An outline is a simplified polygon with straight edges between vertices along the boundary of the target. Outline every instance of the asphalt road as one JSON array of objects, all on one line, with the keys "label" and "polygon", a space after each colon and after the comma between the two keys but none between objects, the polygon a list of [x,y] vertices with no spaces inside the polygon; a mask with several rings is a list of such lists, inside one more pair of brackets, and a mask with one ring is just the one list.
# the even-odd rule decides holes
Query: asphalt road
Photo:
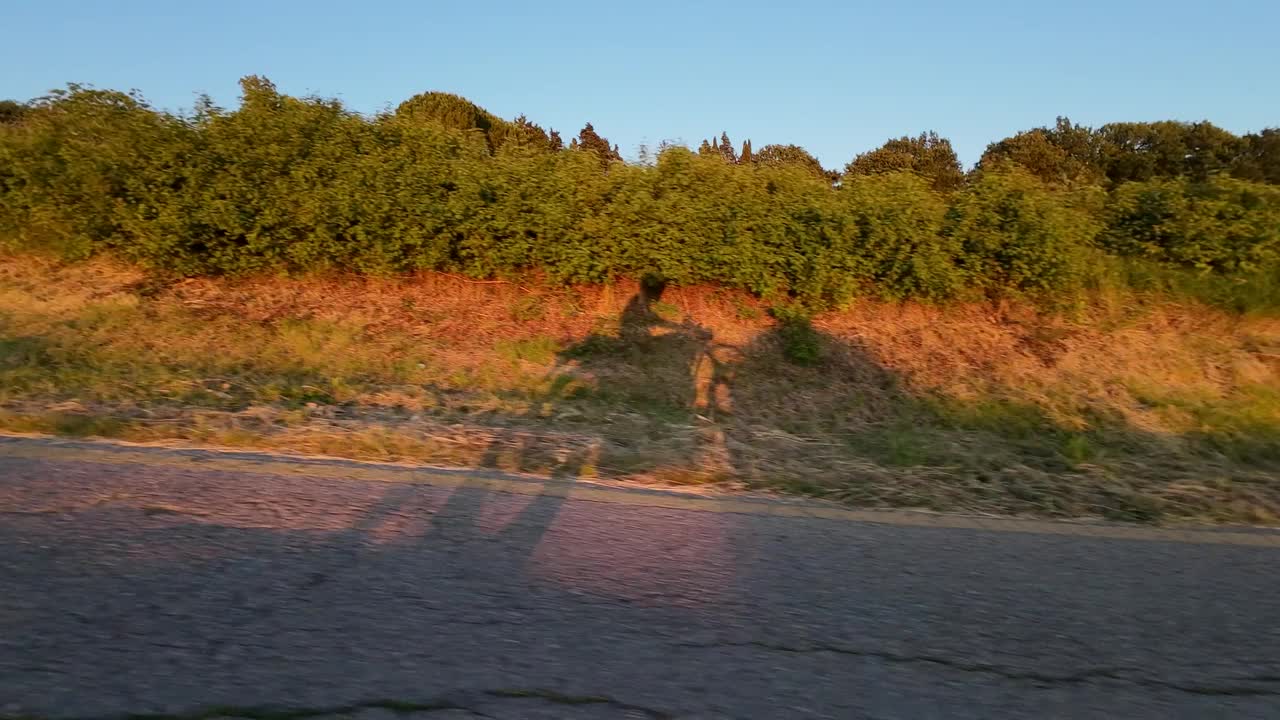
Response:
[{"label": "asphalt road", "polygon": [[0,717],[77,718],[180,716],[419,718],[1280,718],[1280,535],[1261,531],[1191,532],[854,512],[797,503],[678,496],[669,493],[328,461],[287,462],[256,456],[0,439]]}]

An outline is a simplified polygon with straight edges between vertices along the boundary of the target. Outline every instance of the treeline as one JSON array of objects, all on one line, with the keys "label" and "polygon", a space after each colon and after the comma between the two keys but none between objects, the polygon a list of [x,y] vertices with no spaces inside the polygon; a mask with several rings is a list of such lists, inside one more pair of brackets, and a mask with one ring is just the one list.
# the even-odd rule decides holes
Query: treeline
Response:
[{"label": "treeline", "polygon": [[82,258],[104,248],[146,265],[178,274],[344,269],[380,274],[430,269],[487,277],[539,272],[554,281],[601,282],[624,276],[651,276],[677,283],[714,282],[813,306],[833,306],[861,295],[938,300],[970,294],[1053,293],[1081,288],[1118,264],[1173,269],[1226,285],[1274,288],[1280,265],[1280,139],[1275,129],[1239,137],[1206,123],[1115,124],[1092,130],[1063,121],[991,144],[976,169],[965,174],[948,141],[932,133],[892,140],[833,173],[798,145],[735,146],[725,133],[694,150],[668,145],[632,164],[589,124],[568,142],[524,117],[504,121],[459,96],[426,92],[372,119],[350,112],[333,100],[287,97],[262,78],[242,80],[242,104],[231,112],[204,101],[184,116],[157,111],[133,95],[74,86],[29,103],[0,103],[0,238],[0,242]]}]

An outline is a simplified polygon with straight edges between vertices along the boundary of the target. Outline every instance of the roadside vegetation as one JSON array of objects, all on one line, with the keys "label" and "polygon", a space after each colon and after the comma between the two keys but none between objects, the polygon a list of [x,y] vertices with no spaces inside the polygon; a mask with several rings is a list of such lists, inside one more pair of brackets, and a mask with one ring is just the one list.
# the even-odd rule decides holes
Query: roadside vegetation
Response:
[{"label": "roadside vegetation", "polygon": [[106,259],[70,264],[28,256],[6,257],[0,277],[0,423],[3,430],[148,441],[165,440],[500,469],[538,474],[791,492],[874,506],[1150,521],[1276,522],[1280,508],[1280,322],[1135,293],[1095,295],[1069,314],[985,303],[931,305],[867,301],[811,318],[773,312],[750,294],[706,286],[668,288],[657,298],[636,283],[559,287],[477,282],[436,273],[388,280],[340,275],[297,278],[190,279],[160,286],[134,266]]},{"label": "roadside vegetation", "polygon": [[333,100],[281,96],[265,79],[247,78],[242,106],[231,112],[204,102],[184,116],[157,111],[133,95],[74,87],[32,102],[0,107],[0,429],[195,442],[612,479],[787,491],[859,504],[1065,517],[1275,523],[1280,515],[1280,140],[1274,129],[1239,137],[1206,123],[1118,123],[1091,130],[1065,121],[993,143],[974,171],[963,172],[946,139],[930,133],[893,140],[831,172],[797,145],[736,146],[725,133],[695,150],[667,145],[630,163],[589,124],[570,142],[522,117],[505,121],[454,95],[427,92],[376,118],[353,114]]}]

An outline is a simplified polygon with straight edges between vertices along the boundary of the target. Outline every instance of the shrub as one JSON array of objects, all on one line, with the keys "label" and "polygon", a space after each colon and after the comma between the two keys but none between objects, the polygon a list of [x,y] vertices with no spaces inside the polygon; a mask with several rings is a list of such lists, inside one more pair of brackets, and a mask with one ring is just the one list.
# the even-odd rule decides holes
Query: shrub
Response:
[{"label": "shrub", "polygon": [[947,207],[941,196],[932,189],[930,180],[914,173],[901,172],[848,178],[840,192],[848,218],[844,240],[846,264],[860,266],[850,274],[861,280],[865,288],[891,298],[909,298],[942,299],[952,296],[961,286],[962,278],[956,263],[960,248],[955,237],[941,233]]},{"label": "shrub", "polygon": [[1076,206],[1068,195],[1052,191],[1022,169],[1004,167],[980,175],[957,196],[949,214],[944,232],[960,244],[960,263],[970,283],[990,292],[1010,291],[1028,293],[1073,289],[1079,285],[1085,273],[1085,262],[1097,231],[1097,223],[1088,212]]},{"label": "shrub", "polygon": [[[286,97],[264,78],[244,78],[242,106],[230,112],[203,101],[188,116],[157,112],[136,96],[73,86],[28,104],[13,121],[0,123],[0,243],[77,258],[105,249],[172,274],[294,272],[339,268],[374,274],[436,269],[480,278],[537,272],[553,282],[607,282],[620,276],[683,284],[711,282],[748,290],[774,303],[815,309],[842,305],[861,295],[941,301],[975,287],[990,294],[1070,291],[1096,266],[1102,274],[1111,261],[1096,263],[1098,227],[1106,225],[1099,246],[1128,260],[1222,277],[1222,283],[1176,283],[1235,306],[1268,307],[1280,261],[1280,188],[1212,175],[1199,183],[1176,178],[1118,185],[1111,194],[1071,181],[1071,190],[1050,188],[1014,164],[993,162],[965,180],[954,174],[954,156],[942,140],[927,135],[869,154],[834,187],[828,174],[798,147],[767,146],[745,163],[666,146],[651,165],[632,165],[562,148],[557,137],[521,117],[507,122],[456,96],[430,92],[373,119],[350,112],[334,99]],[[939,175],[903,170],[946,167],[949,193],[937,192]]]},{"label": "shrub", "polygon": [[777,322],[777,332],[783,355],[787,360],[797,365],[810,366],[818,363],[822,355],[822,337],[818,330],[813,327],[810,313],[807,309],[794,305],[779,305],[771,309],[771,313]]},{"label": "shrub", "polygon": [[1162,179],[1123,184],[1114,191],[1106,213],[1107,226],[1100,239],[1105,248],[1117,254],[1150,259],[1163,263],[1218,273],[1250,273],[1275,265],[1280,257],[1280,188],[1216,175],[1203,183],[1183,179]]},{"label": "shrub", "polygon": [[88,256],[97,246],[126,244],[125,232],[132,215],[154,211],[145,204],[151,187],[173,181],[165,165],[182,127],[170,117],[154,112],[136,95],[89,89],[74,85],[33,102],[22,122],[0,128],[0,226],[23,247],[53,251],[72,259]]}]

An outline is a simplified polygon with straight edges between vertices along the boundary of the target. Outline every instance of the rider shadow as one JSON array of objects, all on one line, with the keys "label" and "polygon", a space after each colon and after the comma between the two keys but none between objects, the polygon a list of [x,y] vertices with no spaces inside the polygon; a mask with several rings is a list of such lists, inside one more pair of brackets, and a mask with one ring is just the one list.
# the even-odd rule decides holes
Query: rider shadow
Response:
[{"label": "rider shadow", "polygon": [[665,282],[647,277],[619,315],[616,332],[596,332],[562,351],[558,356],[554,375],[579,381],[566,383],[565,408],[570,400],[583,401],[605,409],[606,417],[594,429],[600,439],[595,471],[602,476],[635,476],[685,465],[694,461],[699,400],[698,375],[712,334],[686,318],[679,320],[670,319],[678,311],[662,302],[666,286]]},{"label": "rider shadow", "polygon": [[[486,538],[506,544],[508,554],[530,554],[559,514],[573,483],[582,478],[634,477],[649,474],[667,480],[700,482],[718,477],[761,487],[767,470],[755,430],[734,416],[733,405],[752,408],[754,417],[765,407],[777,407],[780,413],[795,399],[777,396],[780,348],[790,342],[793,330],[782,324],[740,349],[715,344],[706,329],[687,320],[675,321],[661,304],[666,289],[662,282],[646,281],[624,306],[614,330],[593,333],[560,353],[553,371],[552,391],[536,412],[556,414],[584,401],[607,409],[606,420],[592,426],[589,433],[548,438],[522,426],[500,430],[490,441],[479,464],[481,468],[538,475],[546,481],[531,481],[527,493],[497,492],[485,477],[462,477],[443,504],[431,513],[431,533],[456,538]],[[878,384],[895,382],[883,369],[866,377]],[[820,341],[829,353],[840,343],[823,336]],[[814,386],[806,395],[821,398],[824,389]],[[860,363],[864,368],[879,367],[869,361]],[[787,386],[799,385],[790,377]]]},{"label": "rider shadow", "polygon": [[[442,504],[419,509],[430,512],[429,529],[422,537],[481,543],[480,547],[502,548],[501,565],[513,570],[529,559],[555,521],[575,481],[585,477],[602,478],[657,470],[661,466],[693,460],[667,453],[658,461],[628,447],[638,429],[630,424],[619,430],[611,421],[592,426],[591,432],[548,437],[521,426],[499,429],[487,445],[477,465],[492,472],[535,474],[526,490],[512,492],[508,483],[522,479],[505,477],[503,490],[495,489],[491,479],[474,473],[461,477]],[[581,401],[599,401],[629,417],[644,418],[647,441],[655,434],[675,434],[690,426],[696,392],[694,370],[710,334],[688,321],[677,322],[664,318],[657,307],[665,291],[664,282],[646,280],[620,313],[616,333],[596,332],[558,354],[549,393],[531,412],[554,415],[568,410]],[[377,515],[404,511],[423,501],[409,489],[391,490],[372,514]],[[356,532],[378,525],[378,517],[370,517]]]},{"label": "rider shadow", "polygon": [[[575,412],[571,407],[586,394],[600,399],[641,402],[665,399],[671,387],[684,387],[683,377],[667,378],[660,393],[651,392],[655,385],[644,370],[653,365],[680,365],[682,359],[671,357],[685,355],[686,348],[676,348],[685,326],[665,320],[653,309],[665,290],[665,283],[646,279],[624,308],[618,319],[617,333],[595,332],[557,353],[553,367],[549,372],[550,386],[521,419],[533,419]],[[476,463],[477,467],[520,473],[532,472],[556,478],[575,478],[594,473],[602,442],[566,442],[566,438],[555,438],[560,447],[549,448],[535,432],[517,424],[496,430]],[[674,404],[681,404],[681,398],[670,398]],[[642,371],[634,374],[635,366],[640,366]],[[629,370],[618,373],[620,365]],[[674,334],[667,337],[654,337],[660,334]]]},{"label": "rider shadow", "polygon": [[805,319],[782,317],[742,346],[711,345],[705,356],[710,369],[704,414],[709,422],[708,442],[714,442],[726,476],[736,484],[753,489],[772,489],[782,479],[775,474],[779,466],[787,468],[788,484],[803,493],[805,480],[795,477],[790,466],[821,464],[830,455],[832,474],[840,470],[841,449],[830,445],[831,438],[846,437],[842,427],[863,428],[882,422],[912,422],[916,406],[901,378],[862,344],[821,331]]}]

